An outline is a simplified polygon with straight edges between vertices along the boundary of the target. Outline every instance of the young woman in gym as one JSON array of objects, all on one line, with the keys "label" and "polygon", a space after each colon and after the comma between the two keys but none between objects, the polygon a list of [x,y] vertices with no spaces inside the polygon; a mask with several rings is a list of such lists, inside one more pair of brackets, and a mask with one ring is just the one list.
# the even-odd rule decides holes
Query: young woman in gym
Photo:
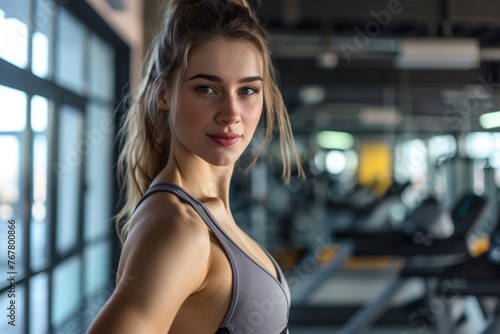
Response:
[{"label": "young woman in gym", "polygon": [[118,271],[117,288],[94,321],[88,333],[147,334],[164,333],[183,334],[246,333],[275,334],[286,333],[290,303],[290,292],[281,270],[270,254],[238,227],[231,213],[229,199],[229,187],[234,168],[256,131],[262,131],[265,139],[253,162],[278,129],[283,163],[283,178],[288,181],[294,168],[302,175],[301,164],[294,146],[290,124],[277,82],[277,74],[271,58],[267,35],[245,0],[172,0],[167,3],[162,30],[153,43],[147,71],[137,96],[128,113],[122,130],[124,145],[119,160],[126,178],[127,200],[117,219],[119,232],[123,245]]}]

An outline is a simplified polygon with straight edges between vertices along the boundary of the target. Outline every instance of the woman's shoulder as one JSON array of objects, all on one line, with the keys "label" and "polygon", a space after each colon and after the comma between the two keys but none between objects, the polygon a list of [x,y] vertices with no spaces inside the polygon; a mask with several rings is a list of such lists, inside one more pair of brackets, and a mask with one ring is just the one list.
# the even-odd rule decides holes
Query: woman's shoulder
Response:
[{"label": "woman's shoulder", "polygon": [[162,231],[200,233],[208,237],[208,231],[202,219],[192,206],[186,203],[181,199],[175,195],[167,192],[159,192],[151,195],[146,198],[137,209],[131,219],[129,235],[140,233],[144,229],[152,229],[159,232]]},{"label": "woman's shoulder", "polygon": [[[183,202],[177,197],[169,193],[160,192],[151,195],[141,204],[132,217],[129,232],[122,251],[122,260],[128,262],[130,255],[139,252],[141,256],[150,258],[167,254],[174,252],[179,256],[189,258],[194,253],[210,254],[210,238],[208,229],[201,218],[191,206]],[[207,263],[208,257],[205,259],[197,259]]]},{"label": "woman's shoulder", "polygon": [[[201,219],[192,208],[170,193],[155,193],[148,197],[134,213],[128,235],[123,247],[120,262],[121,267],[127,266],[132,262],[138,262],[140,266],[154,265],[158,271],[164,266],[175,265],[176,259],[196,262],[202,268],[208,266],[208,255],[210,251],[210,238],[208,230]],[[169,258],[175,254],[171,261],[165,261],[165,258]],[[205,253],[206,256],[198,256]],[[146,258],[149,261],[143,262]]]}]

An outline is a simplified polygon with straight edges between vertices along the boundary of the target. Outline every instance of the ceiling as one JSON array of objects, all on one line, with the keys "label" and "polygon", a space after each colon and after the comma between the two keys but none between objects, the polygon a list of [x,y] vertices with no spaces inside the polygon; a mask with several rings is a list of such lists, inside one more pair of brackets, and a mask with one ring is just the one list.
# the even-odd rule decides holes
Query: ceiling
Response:
[{"label": "ceiling", "polygon": [[[403,132],[458,132],[482,130],[477,119],[483,113],[500,110],[500,70],[500,1],[494,0],[388,0],[358,0],[354,1],[326,0],[264,0],[259,4],[251,2],[270,34],[274,53],[280,71],[282,93],[290,111],[295,132],[307,132],[323,129],[343,130],[360,133]],[[405,69],[398,65],[398,57],[401,53],[403,42],[410,38],[422,38],[439,41],[464,39],[478,43],[478,66],[474,68],[441,69],[437,68]],[[459,49],[458,56],[466,52]],[[448,64],[446,57],[443,66]]]}]

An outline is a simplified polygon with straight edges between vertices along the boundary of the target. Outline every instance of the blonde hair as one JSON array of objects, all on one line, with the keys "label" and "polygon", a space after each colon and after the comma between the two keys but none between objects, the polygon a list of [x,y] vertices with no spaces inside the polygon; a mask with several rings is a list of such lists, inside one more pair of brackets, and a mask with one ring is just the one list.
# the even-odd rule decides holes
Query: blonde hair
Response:
[{"label": "blonde hair", "polygon": [[[295,163],[299,174],[304,175],[294,143],[289,118],[278,85],[278,74],[271,55],[267,34],[253,13],[246,0],[170,0],[166,4],[162,30],[154,39],[149,52],[146,73],[138,90],[136,100],[132,102],[120,131],[123,147],[118,159],[118,167],[121,180],[121,189],[126,191],[127,196],[124,206],[116,217],[116,228],[122,244],[127,235],[132,214],[136,204],[148,188],[153,180],[165,166],[169,157],[171,130],[176,105],[179,87],[187,68],[188,56],[191,51],[209,41],[216,39],[236,40],[249,42],[262,54],[264,66],[263,80],[265,127],[264,142],[250,164],[249,169],[272,138],[276,123],[278,128],[283,166],[282,178],[288,183],[292,173],[292,159]],[[168,91],[170,96],[170,110],[166,111],[159,108],[157,103],[159,94],[162,90]]]}]

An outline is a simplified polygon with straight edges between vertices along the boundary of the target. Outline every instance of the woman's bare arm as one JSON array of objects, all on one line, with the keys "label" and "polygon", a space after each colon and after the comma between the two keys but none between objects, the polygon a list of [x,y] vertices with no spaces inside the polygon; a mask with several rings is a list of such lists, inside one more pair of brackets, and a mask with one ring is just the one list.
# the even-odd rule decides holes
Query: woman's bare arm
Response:
[{"label": "woman's bare arm", "polygon": [[[137,221],[135,221],[123,249],[120,268],[123,268],[115,291],[94,321],[87,334],[105,334],[167,333],[179,308],[189,295],[197,291],[206,277],[210,244],[207,229],[195,221],[192,216],[175,207],[173,211],[163,207],[162,210],[152,210],[150,214],[144,215]],[[145,205],[143,212],[147,212],[149,205]]]}]

